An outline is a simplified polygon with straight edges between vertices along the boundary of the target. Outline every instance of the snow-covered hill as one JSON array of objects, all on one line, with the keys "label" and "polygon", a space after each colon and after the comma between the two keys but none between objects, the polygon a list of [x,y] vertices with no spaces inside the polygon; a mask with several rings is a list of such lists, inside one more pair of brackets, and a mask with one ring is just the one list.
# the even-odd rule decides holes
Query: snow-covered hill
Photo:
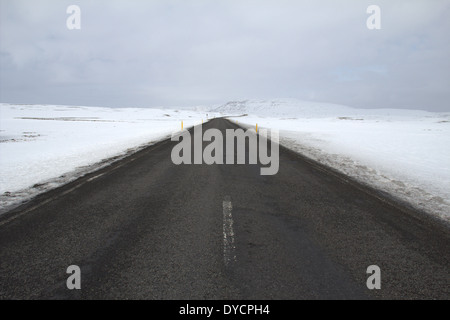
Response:
[{"label": "snow-covered hill", "polygon": [[433,115],[433,113],[417,110],[391,109],[358,109],[342,105],[336,104],[297,100],[295,99],[275,99],[273,100],[254,100],[232,101],[218,107],[212,109],[211,111],[218,112],[228,115],[240,115],[245,114],[254,115],[262,117],[297,118],[319,118],[342,117],[355,117],[359,115],[370,116],[394,116],[413,117]]}]

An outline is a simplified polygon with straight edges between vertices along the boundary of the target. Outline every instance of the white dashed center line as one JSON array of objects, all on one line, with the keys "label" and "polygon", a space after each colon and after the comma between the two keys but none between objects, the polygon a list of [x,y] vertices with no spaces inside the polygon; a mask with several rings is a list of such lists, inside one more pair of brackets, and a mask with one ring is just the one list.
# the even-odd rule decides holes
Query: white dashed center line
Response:
[{"label": "white dashed center line", "polygon": [[236,261],[235,248],[235,236],[233,228],[232,205],[230,197],[226,196],[223,202],[223,252],[224,262],[225,266],[229,266],[232,263]]}]

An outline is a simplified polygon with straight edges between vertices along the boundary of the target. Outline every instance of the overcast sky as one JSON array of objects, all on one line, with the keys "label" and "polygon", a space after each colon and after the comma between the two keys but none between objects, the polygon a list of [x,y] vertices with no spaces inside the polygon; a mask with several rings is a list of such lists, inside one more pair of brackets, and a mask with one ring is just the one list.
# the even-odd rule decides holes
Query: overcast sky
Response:
[{"label": "overcast sky", "polygon": [[[330,102],[365,108],[408,108],[450,112],[450,0],[370,0],[316,0],[312,1],[264,0],[119,0],[89,0],[83,1],[47,0],[0,0],[0,60],[0,102],[111,106],[186,106],[220,104],[231,100],[285,98]],[[381,30],[368,30],[366,8],[373,3],[381,7]],[[66,8],[73,3],[81,8],[81,30],[68,30]]]}]

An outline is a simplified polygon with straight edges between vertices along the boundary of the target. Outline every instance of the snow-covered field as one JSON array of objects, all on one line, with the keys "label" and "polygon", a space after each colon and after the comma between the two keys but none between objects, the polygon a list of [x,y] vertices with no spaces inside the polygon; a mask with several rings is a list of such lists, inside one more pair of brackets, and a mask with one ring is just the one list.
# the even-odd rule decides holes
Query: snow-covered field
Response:
[{"label": "snow-covered field", "polygon": [[206,116],[205,112],[169,109],[125,108],[78,107],[46,105],[14,105],[2,103],[0,107],[0,211],[15,203],[25,200],[39,193],[72,180],[92,170],[108,163],[107,159],[123,156],[129,152],[168,137],[181,128],[181,120],[185,128],[200,123]]},{"label": "snow-covered field", "polygon": [[362,182],[387,192],[398,198],[405,200],[419,208],[444,219],[450,221],[450,113],[435,113],[413,110],[381,109],[355,109],[344,106],[292,100],[275,100],[271,101],[253,101],[231,102],[214,110],[235,115],[249,114],[243,117],[229,117],[234,121],[243,124],[280,130],[280,143],[285,146],[353,177]]}]

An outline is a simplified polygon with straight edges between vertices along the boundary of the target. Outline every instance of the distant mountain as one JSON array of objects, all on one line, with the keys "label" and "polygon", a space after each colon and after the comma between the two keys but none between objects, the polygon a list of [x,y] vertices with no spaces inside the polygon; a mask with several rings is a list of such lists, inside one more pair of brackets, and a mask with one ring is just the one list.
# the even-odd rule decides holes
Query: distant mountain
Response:
[{"label": "distant mountain", "polygon": [[220,112],[226,114],[250,114],[271,117],[325,117],[346,114],[354,114],[355,109],[346,106],[335,104],[314,102],[291,99],[277,99],[275,100],[255,100],[231,101],[212,110],[214,112]]},{"label": "distant mountain", "polygon": [[253,100],[231,101],[221,106],[210,109],[211,112],[219,112],[225,115],[240,115],[245,114],[254,115],[262,117],[289,118],[324,118],[333,117],[382,116],[400,116],[404,117],[431,116],[435,114],[419,110],[397,109],[359,109],[337,104],[298,100],[294,99],[275,99],[273,100]]}]

